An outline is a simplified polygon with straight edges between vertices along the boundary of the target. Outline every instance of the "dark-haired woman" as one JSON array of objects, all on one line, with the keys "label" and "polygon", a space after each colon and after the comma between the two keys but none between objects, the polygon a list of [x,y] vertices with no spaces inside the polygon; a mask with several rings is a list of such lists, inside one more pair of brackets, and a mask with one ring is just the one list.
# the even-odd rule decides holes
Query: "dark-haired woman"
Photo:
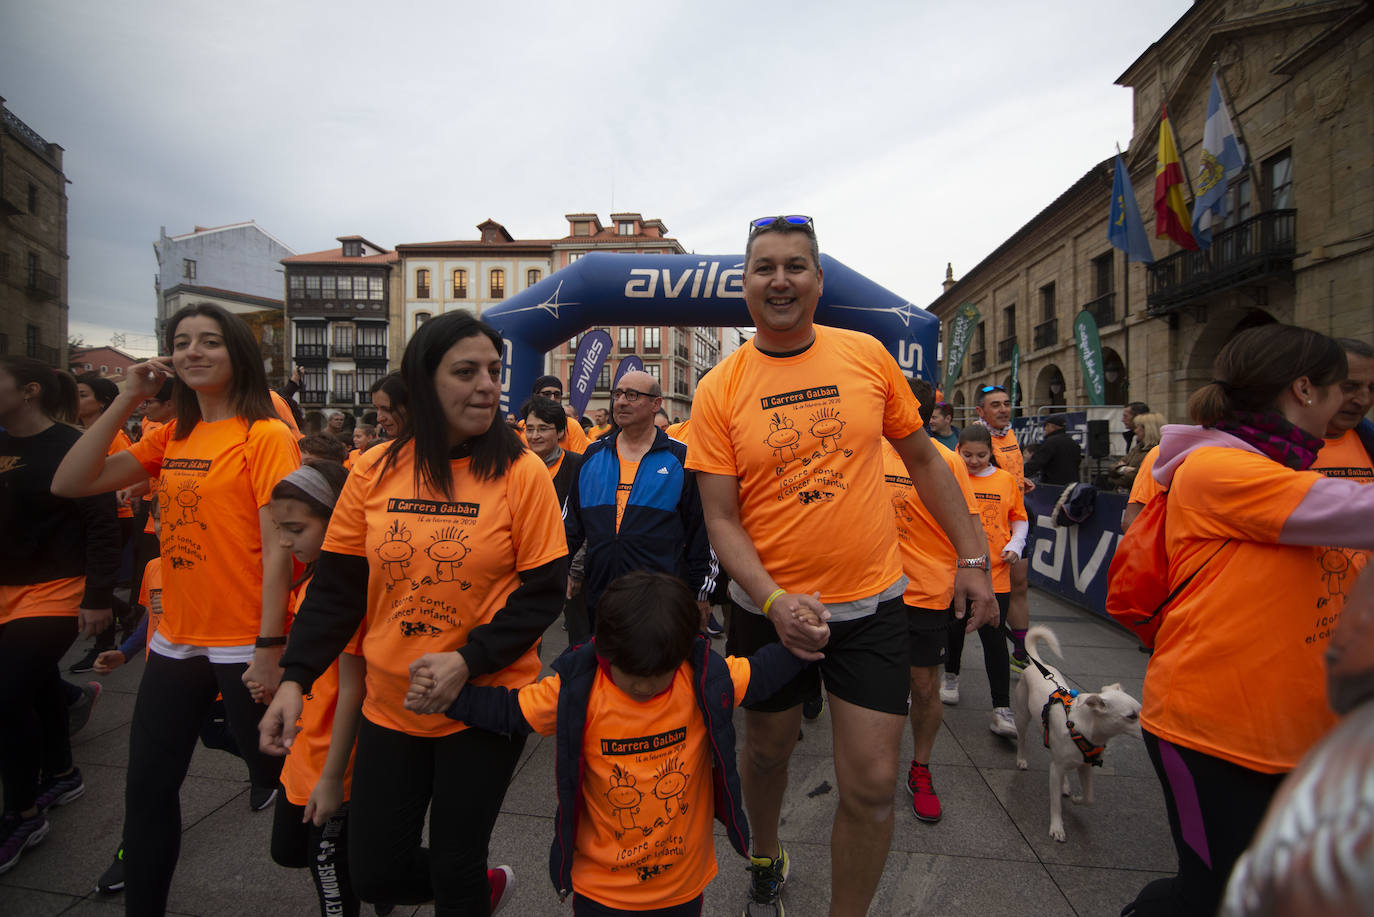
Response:
[{"label": "dark-haired woman", "polygon": [[65,697],[57,663],[79,633],[93,635],[106,627],[111,619],[111,596],[118,560],[118,532],[112,495],[73,500],[52,495],[53,473],[81,434],[72,426],[77,402],[72,378],[26,357],[0,356],[0,765],[5,811],[0,826],[0,874],[14,867],[25,849],[39,843],[48,832],[46,809],[77,799],[85,791],[81,775],[72,762]]},{"label": "dark-haired woman", "polygon": [[[365,621],[366,696],[358,738],[350,817],[350,865],[355,889],[363,900],[404,905],[434,900],[437,914],[485,914],[499,904],[509,872],[487,869],[488,840],[524,742],[451,721],[443,713],[466,681],[515,687],[531,683],[540,671],[536,642],[561,608],[566,572],[566,546],[558,503],[544,463],[524,448],[515,432],[499,418],[501,339],[494,330],[465,313],[449,313],[426,322],[409,341],[401,369],[409,399],[409,420],[394,443],[359,457],[336,507],[310,590],[295,619],[281,688],[262,723],[264,749],[281,748],[283,727],[297,718],[302,697]],[[405,700],[413,671],[423,671],[436,682],[431,692],[411,705]],[[429,849],[419,846],[426,809],[431,809]]]},{"label": "dark-haired woman", "polygon": [[[276,415],[253,334],[240,319],[215,305],[199,304],[180,309],[168,322],[166,343],[172,355],[132,367],[126,389],[69,452],[53,481],[54,491],[72,496],[108,492],[159,474],[163,570],[162,618],[151,643],[131,726],[125,838],[126,909],[129,914],[164,913],[179,850],[181,830],[179,791],[207,711],[222,692],[229,726],[249,768],[253,786],[249,805],[264,809],[273,798],[282,762],[257,751],[256,724],[263,708],[252,700],[243,681],[252,680],[272,690],[278,680],[291,567],[289,554],[280,547],[267,506],[273,486],[300,464],[294,437]],[[128,451],[106,456],[111,439],[141,401],[157,393],[168,376],[175,376],[175,420],[145,436]]]},{"label": "dark-haired woman", "polygon": [[377,416],[377,424],[385,436],[392,439],[398,438],[406,424],[408,415],[409,401],[406,385],[400,373],[393,372],[374,383],[370,390],[371,400]]},{"label": "dark-haired woman", "polygon": [[1282,778],[1336,721],[1326,702],[1323,655],[1340,608],[1340,583],[1333,579],[1331,558],[1347,549],[1374,549],[1374,488],[1310,471],[1328,422],[1339,407],[1347,363],[1340,347],[1324,334],[1275,323],[1245,330],[1224,347],[1213,367],[1214,380],[1194,393],[1187,408],[1197,426],[1165,426],[1153,475],[1168,491],[1168,514],[1164,534],[1171,590],[1198,573],[1170,605],[1146,673],[1141,719],[1147,749],[1162,785],[1179,862],[1179,875],[1147,885],[1123,914],[1214,915],[1233,865],[1250,840]]}]

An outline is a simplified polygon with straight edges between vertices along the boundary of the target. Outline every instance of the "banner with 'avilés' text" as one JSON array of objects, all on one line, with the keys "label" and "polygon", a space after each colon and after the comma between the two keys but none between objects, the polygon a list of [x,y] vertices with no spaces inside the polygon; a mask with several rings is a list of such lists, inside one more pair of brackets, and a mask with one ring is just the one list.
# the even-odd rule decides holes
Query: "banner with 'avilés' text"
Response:
[{"label": "banner with 'avil\u00e9s' text", "polygon": [[1090,405],[1105,405],[1105,382],[1103,364],[1098,329],[1094,317],[1086,310],[1078,313],[1074,323],[1074,334],[1084,375],[1086,389]]},{"label": "banner with 'avil\u00e9s' text", "polygon": [[632,354],[624,357],[618,364],[613,377],[612,388],[618,387],[621,380],[626,374],[632,371],[644,371],[644,365],[642,361],[637,355]]},{"label": "banner with 'avil\u00e9s' text", "polygon": [[586,332],[579,344],[573,364],[569,401],[579,419],[583,414],[590,400],[602,367],[606,363],[612,348],[612,340],[608,332],[599,329]]},{"label": "banner with 'avil\u00e9s' text", "polygon": [[970,303],[964,303],[956,311],[953,317],[945,360],[946,369],[943,388],[944,392],[950,392],[960,376],[969,343],[981,317],[977,308]]}]

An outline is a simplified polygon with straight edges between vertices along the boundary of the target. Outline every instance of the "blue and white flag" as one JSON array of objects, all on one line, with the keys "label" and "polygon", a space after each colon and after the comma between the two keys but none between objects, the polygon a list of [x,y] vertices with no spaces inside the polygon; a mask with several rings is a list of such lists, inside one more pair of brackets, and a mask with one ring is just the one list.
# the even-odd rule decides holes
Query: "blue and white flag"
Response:
[{"label": "blue and white flag", "polygon": [[1193,221],[1193,235],[1201,249],[1209,248],[1212,240],[1212,226],[1222,224],[1227,213],[1227,193],[1229,181],[1244,168],[1245,159],[1221,91],[1218,76],[1214,73],[1209,99],[1199,166],[1195,181],[1195,194]]},{"label": "blue and white flag", "polygon": [[1133,187],[1129,179],[1119,151],[1115,158],[1115,170],[1107,237],[1109,243],[1124,252],[1128,261],[1132,260],[1144,263],[1153,263],[1154,258],[1149,239],[1139,212]]}]

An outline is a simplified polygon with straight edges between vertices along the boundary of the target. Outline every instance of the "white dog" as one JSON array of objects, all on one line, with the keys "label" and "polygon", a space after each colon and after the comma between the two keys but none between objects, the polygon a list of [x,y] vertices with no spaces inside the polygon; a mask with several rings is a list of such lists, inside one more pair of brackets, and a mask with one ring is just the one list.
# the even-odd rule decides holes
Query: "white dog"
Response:
[{"label": "white dog", "polygon": [[1062,795],[1070,795],[1069,770],[1078,768],[1082,790],[1081,795],[1072,797],[1077,804],[1090,805],[1093,801],[1092,773],[1094,760],[1100,762],[1107,740],[1124,732],[1140,737],[1139,715],[1141,704],[1122,690],[1120,684],[1107,685],[1097,694],[1079,694],[1072,698],[1057,688],[1067,688],[1067,682],[1059,671],[1043,663],[1037,651],[1037,644],[1043,641],[1058,656],[1063,657],[1057,639],[1049,627],[1035,626],[1026,633],[1025,644],[1028,654],[1050,673],[1048,679],[1033,662],[1025,668],[1015,688],[1013,706],[1018,733],[1016,762],[1019,769],[1027,769],[1026,749],[1028,741],[1043,742],[1046,736],[1051,759],[1049,769],[1050,822],[1049,833],[1057,842],[1066,840],[1062,817]]}]

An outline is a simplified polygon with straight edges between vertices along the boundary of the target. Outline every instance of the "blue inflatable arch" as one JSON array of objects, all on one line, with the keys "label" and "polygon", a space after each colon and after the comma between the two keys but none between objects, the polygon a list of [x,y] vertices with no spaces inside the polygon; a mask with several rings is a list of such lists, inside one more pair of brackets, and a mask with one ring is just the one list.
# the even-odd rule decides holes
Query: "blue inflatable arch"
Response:
[{"label": "blue inflatable arch", "polygon": [[[534,381],[542,372],[545,353],[581,332],[600,325],[752,326],[742,293],[743,255],[641,255],[592,252],[484,313],[481,318],[499,331],[505,341],[502,405],[503,414],[517,409],[531,390]],[[824,288],[815,319],[820,323],[867,332],[883,343],[905,373],[935,381],[939,319],[823,253]]]}]

